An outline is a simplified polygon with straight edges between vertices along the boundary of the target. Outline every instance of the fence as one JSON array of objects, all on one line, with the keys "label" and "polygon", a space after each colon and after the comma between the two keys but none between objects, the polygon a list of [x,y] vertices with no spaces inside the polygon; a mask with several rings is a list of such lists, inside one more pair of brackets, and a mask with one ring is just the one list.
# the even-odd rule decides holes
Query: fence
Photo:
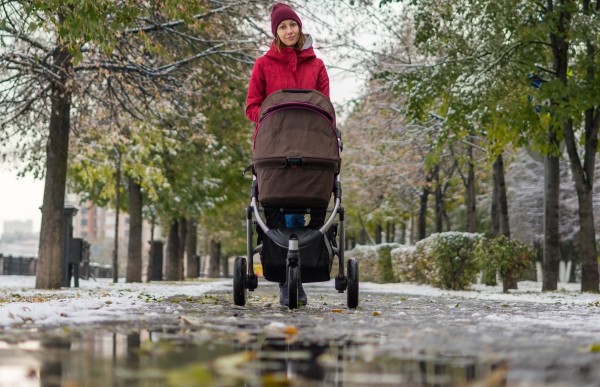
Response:
[{"label": "fence", "polygon": [[[4,256],[0,253],[0,275],[13,275],[36,276],[38,259],[33,257],[22,257]],[[80,277],[84,279],[95,278],[112,278],[112,270],[111,266],[92,263],[87,260],[82,260],[79,265],[79,269]]]}]

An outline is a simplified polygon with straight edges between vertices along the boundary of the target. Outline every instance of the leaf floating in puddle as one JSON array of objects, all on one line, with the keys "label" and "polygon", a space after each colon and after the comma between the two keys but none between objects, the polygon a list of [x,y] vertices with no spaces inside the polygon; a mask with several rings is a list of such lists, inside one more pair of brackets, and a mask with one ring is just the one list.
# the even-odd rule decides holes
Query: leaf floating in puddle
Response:
[{"label": "leaf floating in puddle", "polygon": [[202,364],[196,364],[167,373],[166,381],[168,386],[188,386],[192,387],[199,386],[197,387],[204,386],[213,385],[214,383],[213,377],[210,371]]},{"label": "leaf floating in puddle", "polygon": [[290,326],[286,326],[283,330],[284,333],[290,335],[294,335],[298,334],[299,331],[297,327],[292,325],[288,325]]},{"label": "leaf floating in puddle", "polygon": [[378,311],[374,311],[373,314],[373,316],[379,316],[382,314]]},{"label": "leaf floating in puddle", "polygon": [[285,374],[278,374],[271,373],[264,375],[262,378],[262,386],[269,387],[286,386],[290,386],[292,385],[290,381]]},{"label": "leaf floating in puddle", "polygon": [[592,353],[596,353],[600,352],[600,343],[595,343],[590,346],[590,352]]},{"label": "leaf floating in puddle", "polygon": [[475,386],[498,387],[506,386],[506,382],[507,374],[510,368],[505,364],[499,364],[493,371],[487,375],[481,380],[472,385]]},{"label": "leaf floating in puddle", "polygon": [[264,327],[264,330],[268,337],[269,336],[281,336],[286,325],[280,322],[271,322]]},{"label": "leaf floating in puddle", "polygon": [[191,325],[192,323],[190,319],[188,317],[184,316],[180,316],[180,318],[183,324],[187,325]]},{"label": "leaf floating in puddle", "polygon": [[234,354],[220,357],[214,360],[213,365],[216,372],[223,376],[228,377],[244,379],[247,375],[247,371],[242,366],[258,358],[255,352],[240,352]]},{"label": "leaf floating in puddle", "polygon": [[252,338],[252,336],[246,331],[237,332],[236,337],[238,343],[242,344],[246,344],[250,342]]}]

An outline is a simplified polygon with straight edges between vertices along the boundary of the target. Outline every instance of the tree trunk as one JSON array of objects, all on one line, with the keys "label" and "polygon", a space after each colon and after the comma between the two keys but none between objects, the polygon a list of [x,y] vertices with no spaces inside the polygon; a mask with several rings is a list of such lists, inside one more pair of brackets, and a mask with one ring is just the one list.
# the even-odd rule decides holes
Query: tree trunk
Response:
[{"label": "tree trunk", "polygon": [[499,154],[493,164],[493,190],[492,197],[491,220],[491,224],[490,231],[492,235],[503,235],[510,238],[510,231],[508,209],[508,204],[505,179],[503,158],[502,154]]},{"label": "tree trunk", "polygon": [[542,291],[553,291],[557,290],[559,263],[559,202],[560,180],[560,173],[559,158],[552,156],[546,156],[544,165],[545,175],[545,191],[544,196],[545,200],[544,217],[544,237],[543,260],[543,280]]},{"label": "tree trunk", "polygon": [[434,193],[435,207],[435,232],[439,233],[443,232],[444,207],[443,198],[444,195],[440,178],[440,168],[438,164],[434,169],[433,174],[433,178],[435,185]]},{"label": "tree trunk", "polygon": [[571,169],[578,197],[580,230],[579,235],[582,268],[581,291],[598,293],[599,289],[599,279],[593,207],[593,191],[595,160],[597,148],[598,124],[600,120],[600,114],[592,110],[586,111],[585,124],[585,131],[586,139],[585,144],[584,165],[582,169],[578,152],[572,121],[568,120],[565,125],[565,141],[568,151]]},{"label": "tree trunk", "polygon": [[[557,291],[560,250],[559,245],[560,241],[559,228],[559,216],[560,172],[559,157],[554,153],[550,153],[544,160],[545,189],[544,196],[545,201],[544,218],[543,279],[542,291]],[[556,25],[552,28],[549,35],[553,58],[553,69],[559,81],[566,87],[568,83],[567,77],[568,65],[568,46],[566,29],[568,24],[569,14],[562,10],[554,21]],[[557,127],[550,127],[548,135],[549,143],[552,149],[559,150],[559,143],[556,132]],[[565,100],[550,100],[551,106],[561,107]]]},{"label": "tree trunk", "polygon": [[467,148],[468,162],[468,169],[466,182],[465,186],[466,190],[466,206],[467,210],[466,215],[466,228],[467,232],[471,233],[475,233],[477,228],[476,219],[476,197],[475,178],[475,174],[473,158],[473,146],[469,144]]},{"label": "tree trunk", "polygon": [[436,186],[434,194],[435,200],[436,215],[435,216],[435,228],[437,233],[443,232],[444,207],[443,197],[442,190],[439,184],[439,180]]},{"label": "tree trunk", "polygon": [[497,175],[498,193],[498,208],[499,230],[500,234],[510,238],[510,229],[508,207],[508,203],[506,186],[504,168],[503,158],[501,154],[496,159],[494,167],[495,171],[493,172]]},{"label": "tree trunk", "polygon": [[375,244],[381,244],[382,242],[382,234],[383,230],[381,224],[379,223],[378,222],[375,226]]},{"label": "tree trunk", "polygon": [[393,243],[395,239],[395,223],[391,222],[387,222],[386,227],[386,242],[389,243]]},{"label": "tree trunk", "polygon": [[165,271],[165,276],[167,281],[175,281],[179,280],[180,267],[179,264],[179,221],[173,221],[170,226],[168,238],[167,259]]},{"label": "tree trunk", "polygon": [[498,178],[499,171],[498,160],[502,156],[498,156],[493,164],[493,176],[492,193],[490,215],[490,232],[492,236],[498,236],[500,232],[500,228],[499,193],[499,176]]},{"label": "tree trunk", "polygon": [[[600,125],[600,106],[596,102],[596,106],[588,106],[584,113],[584,132],[585,140],[584,145],[583,166],[578,151],[578,138],[576,139],[573,129],[573,119],[567,119],[564,128],[564,137],[576,190],[578,197],[580,230],[579,235],[581,254],[582,272],[581,291],[597,293],[599,289],[599,283],[598,262],[593,207],[594,178],[596,154],[598,147],[598,133]],[[557,74],[562,82],[566,87],[568,80],[567,72],[568,65],[569,45],[565,31],[570,20],[570,14],[562,15],[558,27],[558,33],[550,36],[556,38],[552,42]],[[586,74],[586,80],[588,84],[597,83],[597,62],[598,50],[596,37],[586,40],[586,55],[588,63]],[[583,13],[590,17],[600,9],[600,2],[583,1]]]},{"label": "tree trunk", "polygon": [[113,259],[112,263],[113,269],[113,282],[118,284],[119,270],[118,262],[119,240],[120,212],[120,196],[121,174],[121,155],[122,154],[118,153],[117,164],[117,168],[115,174],[115,223],[114,236]]},{"label": "tree trunk", "polygon": [[[229,257],[225,255],[224,254],[221,258],[221,262],[222,268],[221,270],[223,277],[227,278],[229,275]],[[219,251],[220,249],[220,243],[219,245]]]},{"label": "tree trunk", "polygon": [[70,112],[72,96],[72,91],[64,86],[68,84],[69,74],[72,66],[71,61],[71,56],[65,46],[60,46],[53,52],[54,68],[59,70],[60,81],[51,85],[51,114],[49,126],[49,134],[46,151],[46,165],[45,180],[39,248],[38,253],[39,261],[36,282],[36,289],[57,289],[61,287],[61,262],[63,251],[63,216],[65,196],[70,125]]},{"label": "tree trunk", "polygon": [[361,215],[360,216],[360,212],[357,217],[359,222],[360,228],[358,239],[358,243],[362,245],[366,245],[368,243],[375,244],[375,242],[369,235]]},{"label": "tree trunk", "polygon": [[179,280],[184,280],[185,276],[184,269],[185,257],[186,249],[185,251],[187,231],[187,226],[188,220],[182,217],[179,222],[179,256],[178,260],[179,264]]},{"label": "tree trunk", "polygon": [[[420,197],[420,204],[418,216],[417,235],[417,241],[421,240],[426,238],[426,227],[427,215],[428,199],[430,194],[430,190],[428,186],[427,186],[422,189]],[[430,179],[429,177],[427,183],[429,183]]]},{"label": "tree trunk", "polygon": [[220,274],[219,269],[220,271],[220,243],[211,238],[210,243],[210,265],[208,273],[208,278],[218,278]]},{"label": "tree trunk", "polygon": [[152,282],[153,266],[154,242],[154,234],[155,226],[154,219],[151,219],[150,232],[150,239],[149,244],[150,244],[148,260],[147,267],[147,272],[146,281],[148,282]]},{"label": "tree trunk", "polygon": [[130,221],[129,225],[128,252],[128,256],[126,276],[126,282],[142,282],[142,233],[143,229],[142,214],[142,198],[141,187],[133,178],[129,177],[129,213]]},{"label": "tree trunk", "polygon": [[399,242],[402,244],[406,244],[406,240],[407,228],[406,221],[405,223],[404,221],[400,223],[400,235]]},{"label": "tree trunk", "polygon": [[199,270],[198,266],[197,255],[197,222],[194,220],[189,220],[188,222],[186,244],[187,266],[187,278],[197,278]]},{"label": "tree trunk", "polygon": [[516,285],[514,285],[518,282],[514,278],[510,276],[506,276],[505,278],[502,278],[502,281],[503,293],[509,293],[509,289],[516,289]]}]

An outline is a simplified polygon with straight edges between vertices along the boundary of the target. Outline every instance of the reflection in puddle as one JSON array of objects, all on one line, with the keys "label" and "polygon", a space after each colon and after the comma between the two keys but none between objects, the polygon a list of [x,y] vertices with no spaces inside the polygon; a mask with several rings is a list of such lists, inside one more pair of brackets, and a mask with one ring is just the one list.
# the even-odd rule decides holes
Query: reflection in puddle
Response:
[{"label": "reflection in puddle", "polygon": [[0,386],[182,386],[233,385],[254,386],[277,385],[299,385],[356,386],[360,385],[453,386],[484,379],[494,374],[493,366],[469,357],[448,355],[409,355],[403,356],[377,354],[373,344],[357,344],[336,340],[313,342],[297,341],[294,332],[275,336],[262,333],[256,334],[242,333],[234,335],[204,330],[194,331],[175,330],[123,332],[96,331],[13,344],[0,341]]}]

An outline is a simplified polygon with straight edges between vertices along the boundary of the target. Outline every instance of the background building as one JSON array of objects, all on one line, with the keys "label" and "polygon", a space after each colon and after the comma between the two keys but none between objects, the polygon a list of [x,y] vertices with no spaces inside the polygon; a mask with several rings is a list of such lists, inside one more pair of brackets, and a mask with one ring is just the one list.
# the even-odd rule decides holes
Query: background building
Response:
[{"label": "background building", "polygon": [[34,232],[33,227],[33,220],[7,220],[3,222],[3,232],[0,238],[0,254],[7,256],[37,257],[38,253],[39,239],[39,232]]},{"label": "background building", "polygon": [[[112,265],[115,242],[116,218],[116,213],[114,209],[101,208],[89,201],[87,201],[75,206],[79,209],[73,219],[73,237],[85,239],[90,245],[90,261],[96,263],[108,265]],[[129,224],[129,215],[121,210],[119,215],[118,240],[118,250],[119,276],[124,276],[126,268],[129,236],[130,229]],[[144,221],[142,239],[145,243],[142,246],[142,255],[144,275],[146,269],[150,246],[151,228],[149,223]],[[155,233],[155,239],[160,239],[160,232],[157,226]],[[79,203],[74,196],[68,198],[74,203]]]}]

